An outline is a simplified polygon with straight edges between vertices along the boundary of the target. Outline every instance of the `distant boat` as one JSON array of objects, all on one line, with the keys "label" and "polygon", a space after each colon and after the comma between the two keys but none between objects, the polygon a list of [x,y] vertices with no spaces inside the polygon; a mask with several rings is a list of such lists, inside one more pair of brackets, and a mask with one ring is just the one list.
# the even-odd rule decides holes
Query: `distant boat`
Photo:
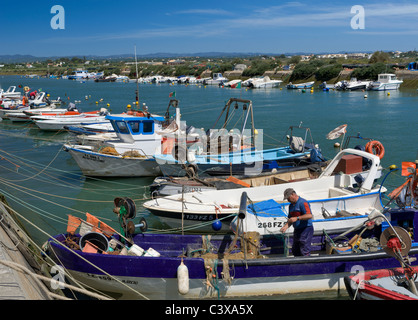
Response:
[{"label": "distant boat", "polygon": [[261,78],[255,79],[249,83],[249,87],[252,88],[270,88],[277,87],[284,81],[278,80],[271,80],[270,77],[266,76]]},{"label": "distant boat", "polygon": [[403,82],[403,80],[397,79],[396,75],[394,74],[379,74],[378,77],[378,81],[372,82],[368,88],[370,90],[378,91],[395,90],[399,89],[400,86]]},{"label": "distant boat", "polygon": [[313,86],[314,82],[315,81],[311,81],[311,82],[302,83],[298,84],[292,84],[291,82],[287,85],[287,89],[304,89],[311,88]]},{"label": "distant boat", "polygon": [[105,77],[97,78],[93,81],[98,82],[115,82],[117,79],[117,77],[111,76],[107,76],[109,77]]},{"label": "distant boat", "polygon": [[369,86],[371,82],[372,81],[366,81],[358,80],[355,78],[353,78],[349,80],[351,81],[345,81],[347,80],[340,81],[335,84],[335,88],[338,90],[348,90],[352,91],[357,90],[366,90]]},{"label": "distant boat", "polygon": [[21,98],[21,92],[16,91],[16,86],[10,86],[5,92],[2,88],[0,91],[0,98]]},{"label": "distant boat", "polygon": [[223,76],[221,73],[214,73],[212,79],[205,79],[203,82],[203,84],[210,85],[219,85],[224,83],[228,81],[228,79],[224,77]]},{"label": "distant boat", "polygon": [[224,83],[225,88],[226,87],[235,88],[241,88],[242,84],[242,80],[231,80],[231,81]]}]

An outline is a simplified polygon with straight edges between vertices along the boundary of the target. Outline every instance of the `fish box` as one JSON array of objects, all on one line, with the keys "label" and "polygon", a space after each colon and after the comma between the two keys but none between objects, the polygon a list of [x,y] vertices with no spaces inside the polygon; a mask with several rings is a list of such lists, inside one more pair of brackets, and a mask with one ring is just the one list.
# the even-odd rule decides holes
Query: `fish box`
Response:
[{"label": "fish box", "polygon": [[344,172],[342,173],[346,174],[350,174],[355,173],[362,172],[362,163],[363,161],[362,157],[355,155],[344,155],[341,159],[338,164],[334,170],[334,173]]}]

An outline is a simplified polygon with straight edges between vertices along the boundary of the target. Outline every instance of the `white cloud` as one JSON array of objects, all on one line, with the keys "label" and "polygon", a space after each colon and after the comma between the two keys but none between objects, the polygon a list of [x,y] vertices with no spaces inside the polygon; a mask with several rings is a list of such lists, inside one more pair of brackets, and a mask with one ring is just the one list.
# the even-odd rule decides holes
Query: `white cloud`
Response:
[{"label": "white cloud", "polygon": [[[320,6],[303,4],[299,2],[289,2],[281,5],[266,7],[257,7],[244,16],[234,18],[237,14],[221,9],[194,9],[174,11],[170,14],[182,14],[191,15],[196,14],[217,16],[209,21],[198,24],[187,25],[187,19],[184,24],[172,24],[166,27],[154,28],[138,27],[138,29],[120,33],[73,37],[73,40],[98,41],[120,39],[175,38],[195,38],[231,36],[244,36],[248,31],[262,32],[260,35],[270,31],[279,32],[292,32],[292,28],[306,28],[306,35],[315,33],[320,28],[340,28],[340,32],[351,33],[350,22],[352,17],[350,4],[325,4]],[[366,29],[356,32],[364,34],[402,34],[415,33],[418,28],[418,4],[404,3],[397,4],[380,2],[373,4],[365,4]],[[71,39],[65,37],[64,41]]]},{"label": "white cloud", "polygon": [[223,16],[228,15],[232,15],[234,14],[230,12],[222,9],[188,9],[190,10],[185,10],[170,12],[166,13],[166,15],[197,15],[195,14],[202,15],[214,15]]}]

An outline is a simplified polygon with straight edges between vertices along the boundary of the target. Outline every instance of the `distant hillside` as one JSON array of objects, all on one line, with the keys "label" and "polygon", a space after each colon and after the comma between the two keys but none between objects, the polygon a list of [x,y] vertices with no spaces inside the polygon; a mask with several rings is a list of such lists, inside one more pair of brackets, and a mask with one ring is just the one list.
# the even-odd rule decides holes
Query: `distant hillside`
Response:
[{"label": "distant hillside", "polygon": [[[311,53],[302,52],[284,53],[280,53],[244,52],[208,52],[186,53],[179,53],[157,52],[159,53],[138,54],[137,59],[159,59],[168,58],[191,57],[223,58],[222,57],[228,58],[235,57],[250,57],[263,55],[276,56],[283,54],[287,56],[313,54]],[[39,57],[31,55],[23,55],[19,54],[13,55],[0,55],[0,63],[23,63],[37,61],[54,60],[65,57],[70,58],[74,57],[85,58],[89,60],[93,59],[98,60],[126,60],[135,58],[132,52],[131,54],[121,54],[104,56],[92,55],[83,55],[59,56]],[[317,54],[326,54],[323,52],[318,52]]]}]

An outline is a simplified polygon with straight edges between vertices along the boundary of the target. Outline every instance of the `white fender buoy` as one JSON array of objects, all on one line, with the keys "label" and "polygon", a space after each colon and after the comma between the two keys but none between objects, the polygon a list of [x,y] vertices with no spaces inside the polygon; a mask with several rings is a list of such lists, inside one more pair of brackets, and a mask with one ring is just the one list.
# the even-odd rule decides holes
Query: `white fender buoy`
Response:
[{"label": "white fender buoy", "polygon": [[189,291],[189,274],[187,266],[183,263],[183,259],[177,270],[178,286],[178,290],[180,294],[184,295],[188,293]]}]

